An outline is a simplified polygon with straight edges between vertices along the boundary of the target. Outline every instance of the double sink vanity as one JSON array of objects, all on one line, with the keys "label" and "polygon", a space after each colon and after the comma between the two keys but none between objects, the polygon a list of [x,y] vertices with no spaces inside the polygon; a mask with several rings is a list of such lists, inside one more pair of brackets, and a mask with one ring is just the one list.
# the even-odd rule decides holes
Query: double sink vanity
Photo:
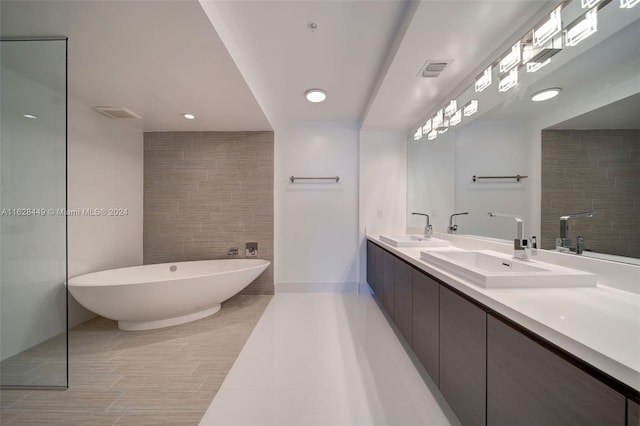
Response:
[{"label": "double sink vanity", "polygon": [[[419,234],[401,235],[390,233],[367,232],[367,280],[381,306],[392,320],[462,423],[466,425],[563,424],[640,426],[640,294],[611,286],[606,276],[598,273],[597,267],[607,269],[607,262],[601,261],[595,269],[569,267],[577,256],[540,250],[540,256],[525,260],[513,257],[510,245],[461,236],[435,233],[429,239]],[[631,282],[638,271],[631,270]]]}]

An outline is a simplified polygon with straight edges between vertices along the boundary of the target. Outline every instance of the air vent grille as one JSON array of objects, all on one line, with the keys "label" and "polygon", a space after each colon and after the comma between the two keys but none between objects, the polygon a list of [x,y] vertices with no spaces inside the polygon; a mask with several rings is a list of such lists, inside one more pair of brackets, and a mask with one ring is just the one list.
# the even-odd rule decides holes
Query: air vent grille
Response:
[{"label": "air vent grille", "polygon": [[105,106],[95,106],[94,110],[113,119],[130,119],[134,118],[137,119],[141,119],[142,117],[134,112],[128,109],[123,107]]},{"label": "air vent grille", "polygon": [[424,78],[437,78],[443,70],[444,71],[447,67],[454,60],[427,60],[421,69],[418,75]]}]

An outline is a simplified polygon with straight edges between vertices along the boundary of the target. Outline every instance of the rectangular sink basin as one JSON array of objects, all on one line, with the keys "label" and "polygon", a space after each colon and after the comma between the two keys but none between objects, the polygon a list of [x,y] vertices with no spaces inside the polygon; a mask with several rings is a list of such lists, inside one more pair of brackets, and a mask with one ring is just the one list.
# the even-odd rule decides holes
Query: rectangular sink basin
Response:
[{"label": "rectangular sink basin", "polygon": [[449,241],[436,238],[431,238],[427,239],[421,235],[408,235],[394,236],[380,235],[380,240],[393,246],[402,248],[405,247],[449,247]]},{"label": "rectangular sink basin", "polygon": [[525,261],[514,259],[508,255],[487,250],[469,251],[465,250],[435,251],[421,251],[421,259],[431,264],[478,286],[486,288],[538,288],[561,287],[591,287],[596,286],[596,275],[591,273],[533,260]]}]

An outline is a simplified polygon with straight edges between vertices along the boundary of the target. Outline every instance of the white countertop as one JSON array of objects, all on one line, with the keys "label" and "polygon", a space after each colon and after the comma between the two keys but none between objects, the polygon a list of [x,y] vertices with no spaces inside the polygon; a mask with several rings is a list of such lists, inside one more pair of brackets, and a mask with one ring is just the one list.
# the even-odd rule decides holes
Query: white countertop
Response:
[{"label": "white countertop", "polygon": [[524,288],[492,289],[482,288],[454,276],[420,259],[420,248],[397,248],[381,241],[378,234],[368,232],[366,237],[420,269],[428,273],[569,352],[588,363],[640,392],[640,294],[606,286],[599,284],[595,287],[571,288]]}]

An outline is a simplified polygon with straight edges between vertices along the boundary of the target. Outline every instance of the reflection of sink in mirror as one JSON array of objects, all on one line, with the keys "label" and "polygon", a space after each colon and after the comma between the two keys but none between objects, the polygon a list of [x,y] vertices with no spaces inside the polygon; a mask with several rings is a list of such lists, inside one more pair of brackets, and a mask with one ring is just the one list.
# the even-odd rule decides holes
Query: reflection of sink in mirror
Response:
[{"label": "reflection of sink in mirror", "polygon": [[446,247],[450,245],[449,241],[431,237],[428,239],[421,235],[406,235],[394,236],[380,235],[380,240],[395,247]]},{"label": "reflection of sink in mirror", "polygon": [[481,287],[492,288],[524,288],[563,287],[591,287],[596,285],[596,275],[594,274],[560,266],[536,261],[522,261],[514,259],[508,255],[487,250],[471,251],[452,251],[431,252],[421,251],[421,258],[439,268]]}]

